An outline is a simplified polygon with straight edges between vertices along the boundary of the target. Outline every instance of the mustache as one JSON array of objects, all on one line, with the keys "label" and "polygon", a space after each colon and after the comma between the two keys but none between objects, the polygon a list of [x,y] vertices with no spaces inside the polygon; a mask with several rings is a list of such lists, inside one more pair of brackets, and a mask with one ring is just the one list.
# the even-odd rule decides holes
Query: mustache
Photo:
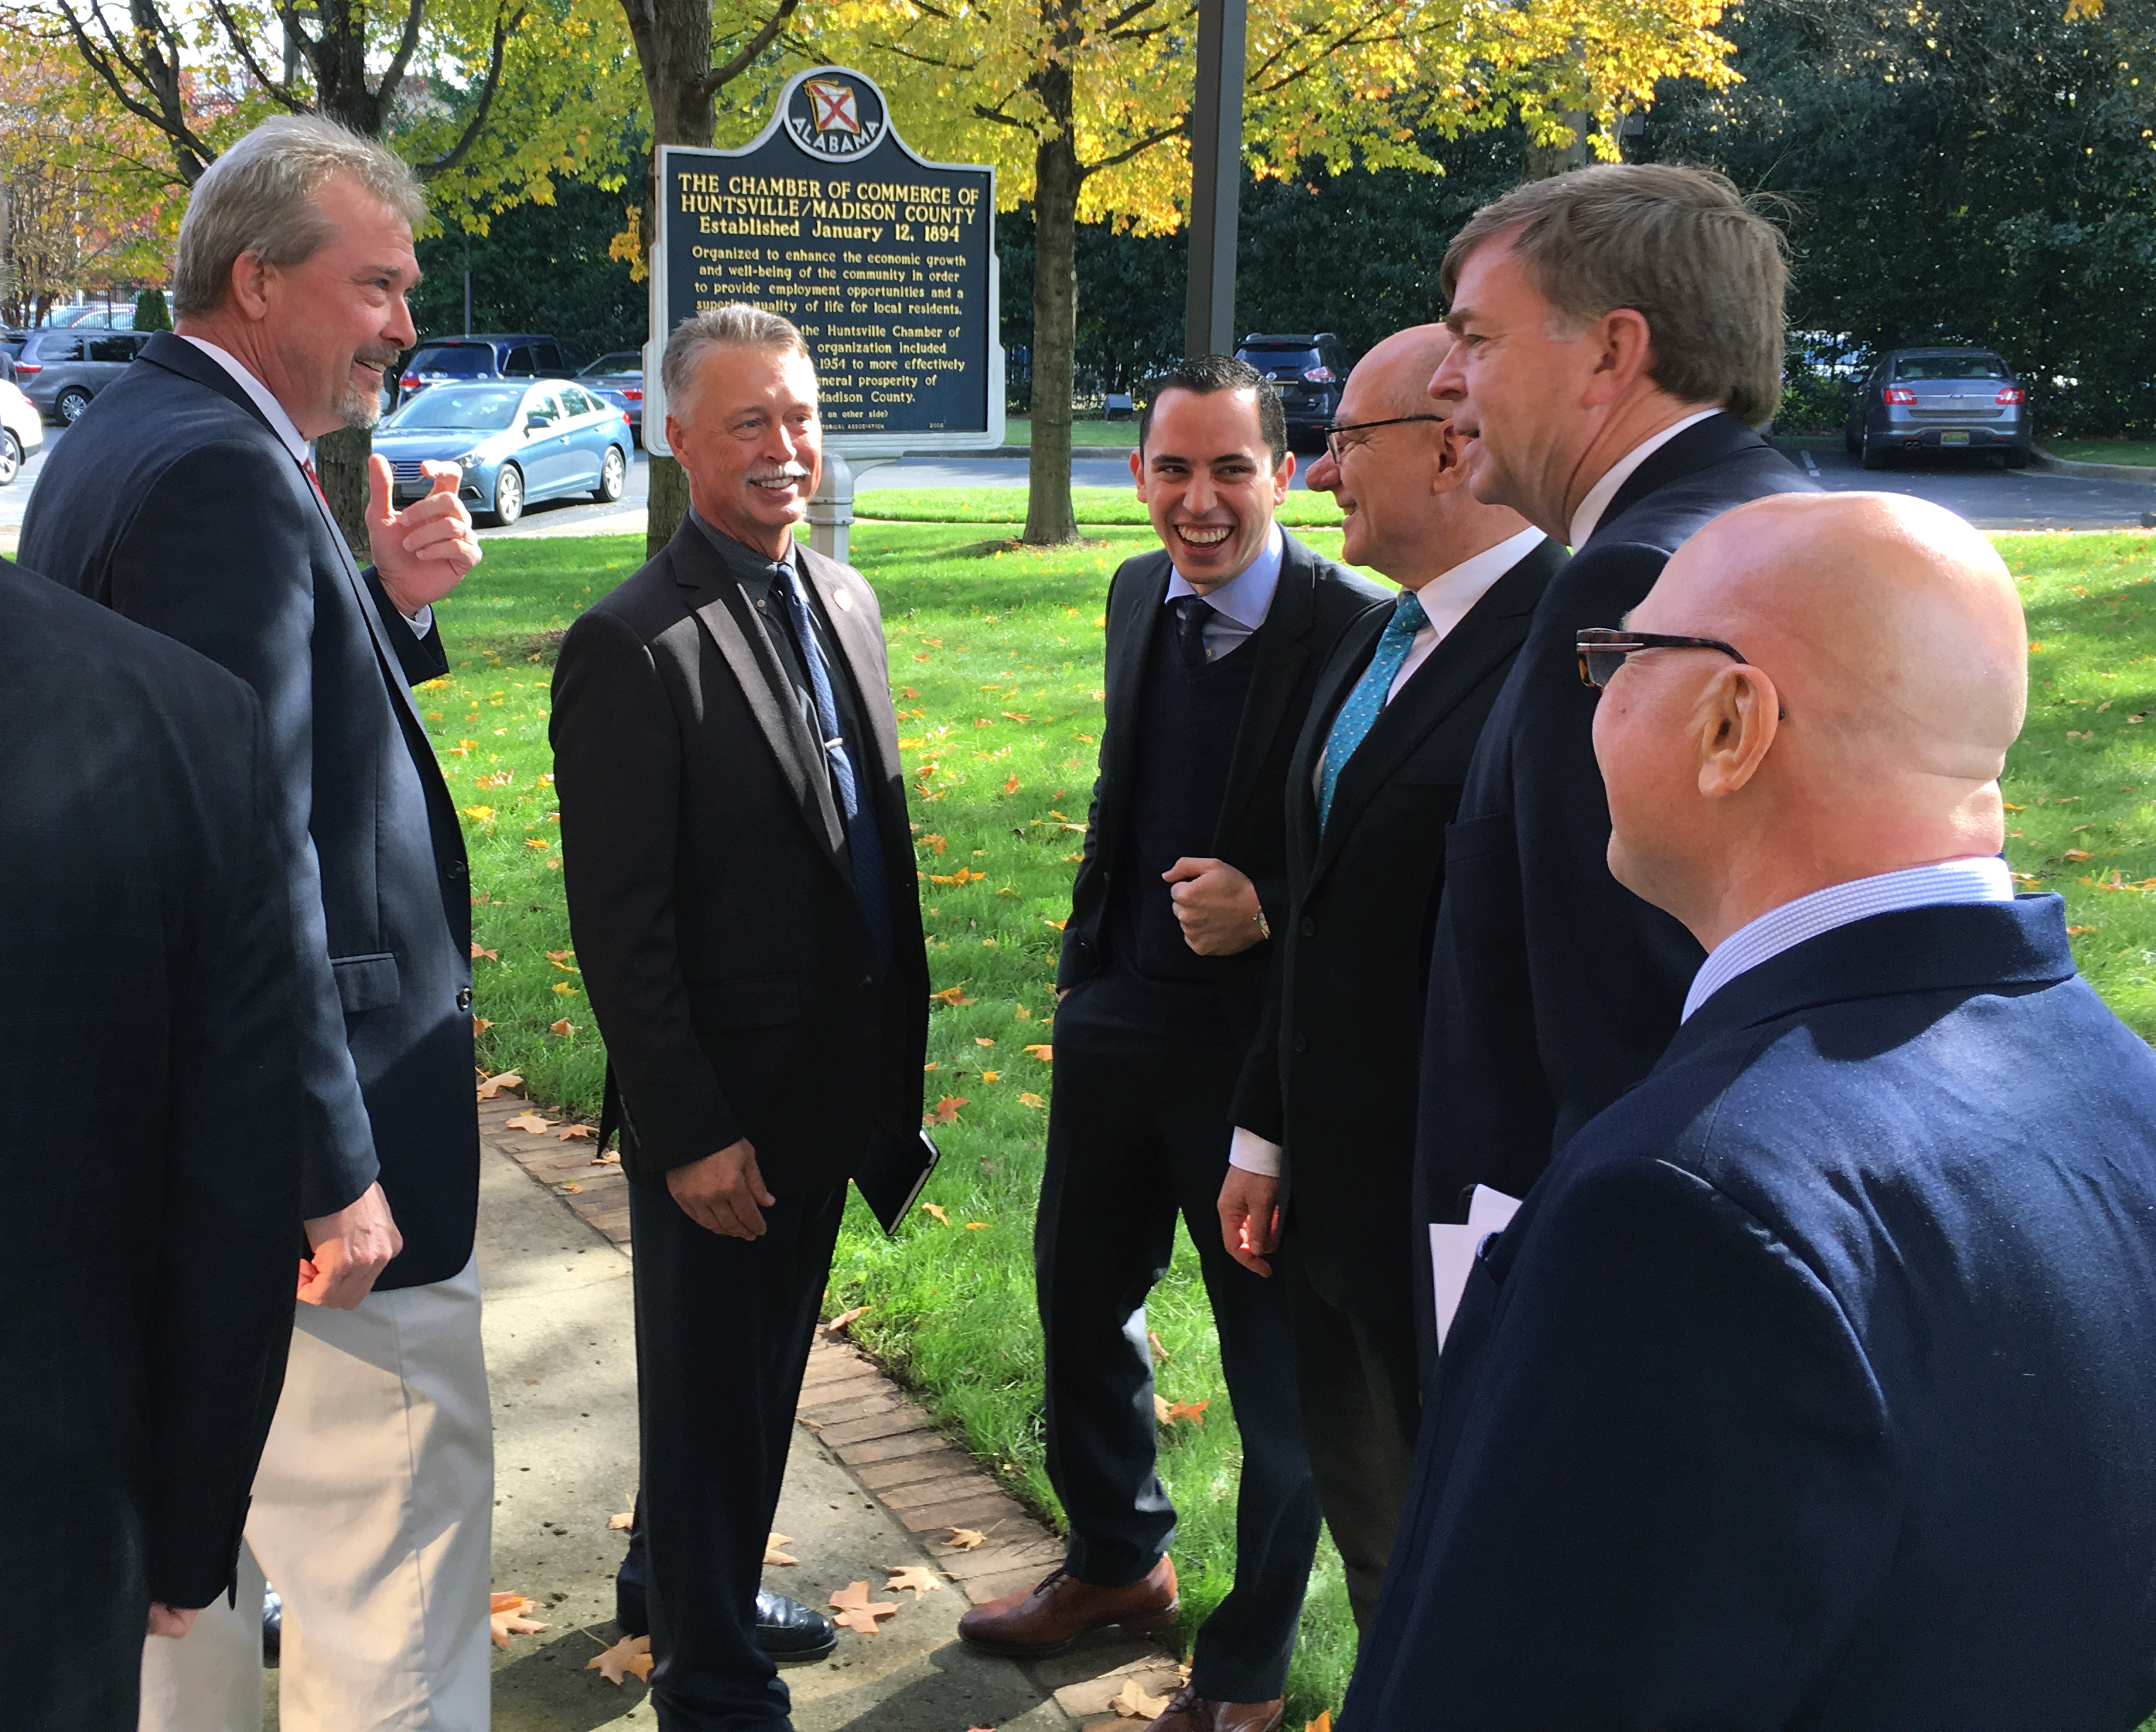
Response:
[{"label": "mustache", "polygon": [[747,478],[752,483],[762,484],[783,481],[802,481],[809,478],[811,470],[804,465],[793,461],[753,473]]}]

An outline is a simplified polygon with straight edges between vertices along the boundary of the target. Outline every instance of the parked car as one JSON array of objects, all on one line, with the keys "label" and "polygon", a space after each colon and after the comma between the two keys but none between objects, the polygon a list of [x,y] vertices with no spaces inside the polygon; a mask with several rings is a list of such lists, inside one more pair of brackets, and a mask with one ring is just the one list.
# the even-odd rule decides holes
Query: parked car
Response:
[{"label": "parked car", "polygon": [[1322,450],[1324,436],[1322,429],[1334,419],[1349,367],[1338,337],[1332,332],[1309,334],[1247,334],[1236,351],[1237,357],[1265,374],[1276,384],[1286,415],[1291,450]]},{"label": "parked car", "polygon": [[405,364],[398,380],[399,402],[434,385],[496,378],[558,378],[574,372],[582,358],[573,347],[552,337],[526,333],[485,334],[428,340],[418,345]]},{"label": "parked car", "polygon": [[458,494],[482,517],[499,525],[514,523],[529,503],[584,491],[602,502],[619,500],[625,489],[633,443],[624,412],[598,399],[573,381],[553,378],[527,384],[507,380],[438,386],[406,401],[374,431],[373,450],[391,462],[395,503],[400,506],[425,495],[432,486],[421,465],[427,460],[454,461],[465,470]]},{"label": "parked car", "polygon": [[0,380],[0,486],[12,483],[26,461],[42,447],[44,420],[36,409],[16,386]]},{"label": "parked car", "polygon": [[148,336],[94,327],[89,329],[42,327],[30,332],[14,362],[18,383],[26,397],[48,418],[71,426],[97,394],[120,375],[148,340]]},{"label": "parked car", "polygon": [[44,322],[48,328],[100,329],[132,330],[135,313],[132,300],[111,303],[90,303],[74,305],[50,310]]},{"label": "parked car", "polygon": [[1977,348],[1928,347],[1889,351],[1864,382],[1845,434],[1845,449],[1868,469],[1882,468],[1894,454],[1964,450],[2000,451],[2008,467],[2025,468],[2030,461],[2034,434],[2024,386],[1998,353]]},{"label": "parked car", "polygon": [[588,389],[621,408],[629,419],[633,437],[640,446],[642,440],[644,398],[643,355],[639,350],[606,354],[580,370],[575,376]]}]

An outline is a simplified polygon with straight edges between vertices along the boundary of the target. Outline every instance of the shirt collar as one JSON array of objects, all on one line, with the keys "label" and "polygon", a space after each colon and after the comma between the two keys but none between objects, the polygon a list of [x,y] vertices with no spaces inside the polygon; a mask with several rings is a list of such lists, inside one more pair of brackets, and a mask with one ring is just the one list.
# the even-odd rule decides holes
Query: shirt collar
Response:
[{"label": "shirt collar", "polygon": [[1448,569],[1415,592],[1429,624],[1442,637],[1449,634],[1498,579],[1527,556],[1544,540],[1542,531],[1530,527]]},{"label": "shirt collar", "polygon": [[721,532],[708,522],[691,506],[686,515],[720,556],[736,581],[761,589],[767,588],[773,580],[774,568],[793,564],[795,547],[790,540],[785,555],[776,560]]},{"label": "shirt collar", "polygon": [[[1284,561],[1284,533],[1276,522],[1271,524],[1264,546],[1252,561],[1235,577],[1206,594],[1204,599],[1212,608],[1254,632],[1264,623],[1277,587]],[[1172,572],[1163,601],[1198,593],[1178,572]]]},{"label": "shirt collar", "polygon": [[311,460],[309,442],[301,436],[288,413],[267,388],[237,357],[221,347],[198,337],[187,335],[182,338],[215,361],[243,389],[297,462],[305,466]]},{"label": "shirt collar", "polygon": [[1636,445],[1609,469],[1590,490],[1573,514],[1569,527],[1569,545],[1574,551],[1581,548],[1599,525],[1600,519],[1620,490],[1646,460],[1685,430],[1724,411],[1718,407],[1701,410],[1681,419]]},{"label": "shirt collar", "polygon": [[1871,916],[1931,906],[2014,901],[2012,878],[2005,861],[1996,856],[1972,856],[1906,869],[1848,881],[1800,897],[1758,917],[1727,937],[1710,953],[1689,989],[1682,1015],[1686,1020],[1715,993],[1739,975],[1815,937]]}]

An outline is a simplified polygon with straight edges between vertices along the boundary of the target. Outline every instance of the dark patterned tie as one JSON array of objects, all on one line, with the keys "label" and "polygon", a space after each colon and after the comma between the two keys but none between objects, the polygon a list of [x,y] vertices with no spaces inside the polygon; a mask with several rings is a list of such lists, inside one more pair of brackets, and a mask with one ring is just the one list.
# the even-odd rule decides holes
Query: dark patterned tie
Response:
[{"label": "dark patterned tie", "polygon": [[1194,669],[1202,668],[1209,660],[1204,640],[1204,628],[1215,611],[1202,596],[1188,594],[1174,598],[1170,604],[1174,613],[1178,645],[1185,666]]},{"label": "dark patterned tie", "polygon": [[810,686],[824,749],[842,808],[857,898],[880,963],[887,969],[893,955],[893,932],[881,839],[876,815],[857,778],[847,742],[842,737],[832,686],[832,676],[823,658],[808,599],[798,569],[791,561],[775,563],[773,572],[780,593],[785,599]]}]

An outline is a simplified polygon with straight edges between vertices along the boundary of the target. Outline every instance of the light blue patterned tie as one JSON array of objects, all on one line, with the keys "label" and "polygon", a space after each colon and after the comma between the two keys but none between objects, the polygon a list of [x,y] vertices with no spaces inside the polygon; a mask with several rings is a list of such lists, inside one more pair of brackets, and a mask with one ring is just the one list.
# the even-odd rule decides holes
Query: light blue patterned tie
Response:
[{"label": "light blue patterned tie", "polygon": [[1389,688],[1409,652],[1417,634],[1430,623],[1415,592],[1404,590],[1396,599],[1394,615],[1378,640],[1371,662],[1336,716],[1323,756],[1318,799],[1318,816],[1321,833],[1327,818],[1337,779],[1346,764],[1369,732],[1384,706]]}]

